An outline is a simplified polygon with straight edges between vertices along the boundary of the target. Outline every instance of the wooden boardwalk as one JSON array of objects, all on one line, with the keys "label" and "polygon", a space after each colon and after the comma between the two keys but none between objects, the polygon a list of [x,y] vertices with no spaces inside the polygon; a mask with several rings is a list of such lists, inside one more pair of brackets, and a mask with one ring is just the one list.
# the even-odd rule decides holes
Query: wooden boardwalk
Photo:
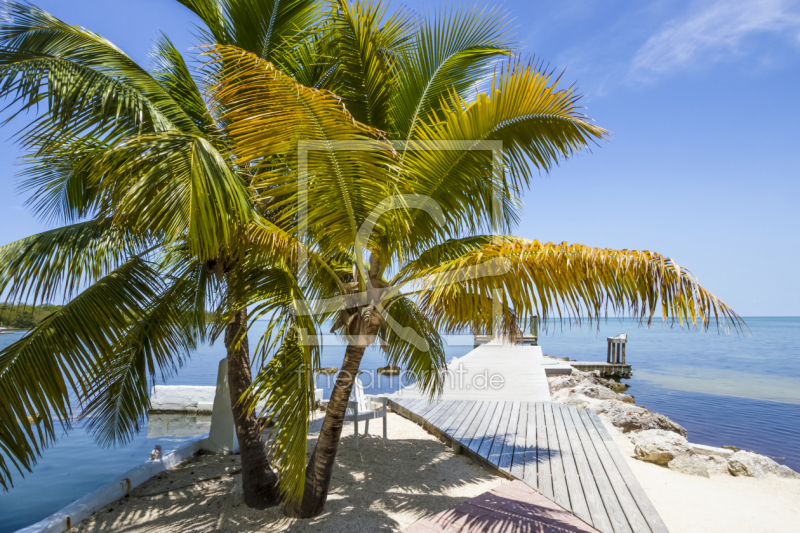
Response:
[{"label": "wooden boardwalk", "polygon": [[496,400],[430,400],[409,398],[393,398],[390,403],[396,412],[416,422],[449,441],[463,452],[490,465],[508,477],[518,479],[603,533],[666,533],[667,529],[595,412],[548,402],[500,401]]}]

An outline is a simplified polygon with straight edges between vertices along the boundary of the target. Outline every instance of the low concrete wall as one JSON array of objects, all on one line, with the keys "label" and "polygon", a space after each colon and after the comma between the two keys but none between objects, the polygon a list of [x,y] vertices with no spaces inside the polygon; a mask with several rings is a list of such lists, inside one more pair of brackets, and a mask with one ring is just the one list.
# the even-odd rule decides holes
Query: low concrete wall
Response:
[{"label": "low concrete wall", "polygon": [[163,471],[174,467],[200,450],[207,435],[201,435],[189,441],[159,460],[149,460],[117,477],[106,485],[90,493],[43,520],[32,525],[17,531],[17,533],[61,533],[76,525],[104,506],[125,496],[134,488]]},{"label": "low concrete wall", "polygon": [[[217,389],[221,391],[218,407],[216,428],[213,420],[209,420],[210,431],[188,441],[180,447],[157,461],[149,460],[119,476],[103,487],[83,497],[43,520],[16,532],[19,533],[61,533],[76,525],[104,506],[123,497],[133,489],[162,471],[172,468],[202,449],[220,453],[235,452],[239,449],[235,434],[227,384],[227,360],[221,359],[217,386],[154,386],[151,392],[151,412],[170,413],[212,414]],[[315,389],[315,398],[322,400],[322,389]],[[178,433],[190,430],[179,426]],[[175,434],[164,429],[165,433]]]},{"label": "low concrete wall", "polygon": [[173,386],[157,385],[151,389],[151,404],[150,411],[155,412],[185,412],[211,414],[216,390],[215,386]]},{"label": "low concrete wall", "polygon": [[[171,413],[175,412],[197,414],[211,414],[213,409],[216,387],[212,386],[179,386],[157,385],[152,388],[150,413]],[[315,389],[315,396],[318,402],[322,400],[322,389]],[[256,412],[260,413],[264,406],[263,402],[257,406]]]}]

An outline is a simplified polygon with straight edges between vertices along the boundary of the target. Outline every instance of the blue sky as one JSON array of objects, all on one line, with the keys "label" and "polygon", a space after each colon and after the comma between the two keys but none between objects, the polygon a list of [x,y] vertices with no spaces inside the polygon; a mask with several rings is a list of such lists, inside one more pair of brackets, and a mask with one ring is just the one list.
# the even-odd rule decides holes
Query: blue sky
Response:
[{"label": "blue sky", "polygon": [[[697,274],[699,281],[743,315],[800,315],[799,236],[800,202],[800,104],[800,2],[788,0],[667,1],[643,2],[564,0],[560,2],[510,2],[486,4],[508,10],[522,46],[520,53],[538,58],[564,74],[564,81],[578,85],[588,115],[611,132],[613,138],[537,179],[525,199],[525,213],[516,235],[543,240],[578,242],[592,246],[652,250],[667,255]],[[85,26],[113,41],[137,61],[147,64],[147,50],[160,29],[167,32],[183,50],[196,43],[191,34],[193,21],[185,8],[170,0],[40,0],[34,3],[72,24]],[[47,228],[23,209],[24,198],[15,192],[16,148],[9,139],[15,130],[10,124],[0,137],[0,245]],[[398,2],[418,12],[454,2]]]}]

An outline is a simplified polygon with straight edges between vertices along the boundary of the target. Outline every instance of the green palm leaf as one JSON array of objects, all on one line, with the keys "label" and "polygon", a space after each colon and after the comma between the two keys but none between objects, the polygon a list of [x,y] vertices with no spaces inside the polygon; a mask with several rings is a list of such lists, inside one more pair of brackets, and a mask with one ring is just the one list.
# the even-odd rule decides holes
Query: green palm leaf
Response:
[{"label": "green palm leaf", "polygon": [[196,348],[198,339],[202,339],[205,327],[205,300],[202,296],[207,282],[206,268],[190,265],[184,271],[170,276],[172,283],[153,299],[117,345],[113,353],[95,360],[91,372],[84,378],[85,404],[81,417],[88,419],[87,429],[101,446],[123,444],[129,442],[137,432],[150,407],[149,390],[157,375],[163,380],[175,374]]},{"label": "green palm leaf", "polygon": [[49,231],[19,240],[0,248],[0,293],[4,293],[9,300],[28,301],[34,304],[55,299],[59,295],[70,298],[85,285],[93,283],[122,265],[130,256],[143,252],[148,241],[143,237],[115,226],[109,218],[83,222]]},{"label": "green palm leaf", "polygon": [[236,46],[269,61],[281,63],[281,58],[291,53],[291,45],[309,34],[319,17],[321,3],[316,0],[177,0],[198,15],[206,26],[200,33],[204,42]]},{"label": "green palm leaf", "polygon": [[85,29],[69,25],[35,6],[7,0],[4,4],[5,21],[0,27],[0,74],[3,80],[0,93],[4,97],[12,95],[27,108],[45,99],[49,102],[50,114],[58,117],[59,124],[74,126],[81,124],[86,128],[87,124],[77,120],[89,110],[96,121],[97,109],[102,110],[103,120],[117,119],[123,110],[130,121],[141,126],[145,113],[153,129],[178,129],[188,132],[196,132],[194,122],[154,78],[109,41]]},{"label": "green palm leaf", "polygon": [[[70,394],[79,399],[87,392],[83,378],[91,372],[93,361],[113,352],[155,293],[152,284],[157,275],[143,258],[134,257],[89,287],[23,337],[0,352],[0,434],[0,484],[7,488],[11,482],[11,465],[21,472],[30,469],[43,449],[54,442],[56,421],[67,429],[71,422]],[[41,418],[41,423],[31,422]]]},{"label": "green palm leaf", "polygon": [[249,192],[243,179],[232,171],[229,162],[206,138],[175,133],[161,133],[134,137],[112,150],[93,169],[94,175],[103,176],[103,181],[96,185],[103,189],[103,200],[99,211],[113,218],[118,225],[140,232],[150,232],[163,236],[166,243],[187,242],[190,252],[200,258],[214,258],[225,248],[234,248],[238,232],[247,226],[253,215]]},{"label": "green palm leaf", "polygon": [[443,98],[453,91],[464,99],[489,73],[491,65],[497,58],[511,54],[511,39],[506,29],[503,15],[496,11],[481,10],[476,7],[465,7],[455,10],[442,9],[433,15],[426,15],[422,18],[413,41],[398,63],[398,79],[400,84],[393,100],[392,113],[396,138],[404,140],[416,137],[416,128],[431,112],[440,110]]},{"label": "green palm leaf", "polygon": [[168,37],[162,33],[161,39],[157,40],[153,53],[156,63],[156,67],[152,73],[153,77],[167,92],[174,101],[179,104],[201,132],[210,135],[218,133],[206,104],[202,93],[183,56]]},{"label": "green palm leaf", "polygon": [[[352,242],[364,221],[380,202],[395,191],[395,182],[392,175],[393,153],[377,142],[371,150],[355,148],[339,151],[335,146],[342,141],[371,141],[378,132],[356,122],[335,95],[327,91],[306,88],[276,70],[273,65],[241,50],[231,47],[216,47],[212,53],[217,70],[215,76],[220,82],[213,95],[221,108],[237,161],[255,166],[260,170],[253,182],[253,187],[262,188],[273,201],[272,208],[283,210],[276,223],[284,227],[295,226],[300,190],[307,200],[308,209],[305,219],[315,242],[326,243]],[[313,143],[312,149],[307,151],[307,173],[301,176],[298,164],[300,142]]]},{"label": "green palm leaf", "polygon": [[395,365],[405,369],[406,373],[411,377],[421,391],[427,393],[432,397],[441,394],[444,384],[444,375],[440,372],[446,365],[443,342],[435,325],[410,298],[403,297],[396,300],[387,306],[385,316],[389,326],[386,333],[386,357],[388,364]]},{"label": "green palm leaf", "polygon": [[388,3],[367,0],[352,2],[338,0],[332,4],[335,12],[330,30],[335,36],[331,44],[337,63],[337,70],[327,87],[342,98],[350,113],[360,122],[384,131],[390,131],[392,124],[392,99],[398,84],[396,64],[398,56],[411,37],[413,28],[412,20],[405,11],[399,10],[387,16]]}]

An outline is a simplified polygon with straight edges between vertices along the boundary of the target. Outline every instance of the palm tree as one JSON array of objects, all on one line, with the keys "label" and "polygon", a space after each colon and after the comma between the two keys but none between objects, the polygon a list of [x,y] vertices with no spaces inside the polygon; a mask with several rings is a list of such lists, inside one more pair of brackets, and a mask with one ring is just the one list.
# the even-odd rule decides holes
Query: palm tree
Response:
[{"label": "palm tree", "polygon": [[[10,102],[14,117],[32,111],[34,117],[16,137],[24,153],[21,189],[30,194],[28,204],[42,219],[67,225],[0,247],[0,292],[6,292],[10,301],[38,303],[60,294],[71,301],[0,354],[0,485],[11,484],[11,469],[30,470],[41,450],[55,441],[57,421],[69,428],[73,401],[81,404],[90,431],[102,446],[127,442],[137,430],[149,407],[149,383],[174,374],[198,343],[225,335],[231,395],[242,459],[245,503],[257,508],[277,502],[277,478],[266,456],[256,416],[239,402],[252,382],[247,334],[247,305],[254,296],[257,281],[280,267],[279,255],[291,256],[289,243],[268,219],[249,186],[254,172],[232,160],[222,126],[208,110],[201,84],[172,42],[163,35],[153,50],[156,67],[148,72],[105,38],[82,28],[69,25],[28,3],[3,2],[4,21],[0,27],[0,94]],[[202,16],[209,26],[198,31],[204,42],[234,44],[273,61],[281,57],[280,48],[297,39],[318,16],[319,6],[312,0],[284,2],[184,0],[185,5]],[[323,114],[341,115],[340,107],[322,102],[308,102]],[[31,426],[29,416],[39,414],[43,422]],[[306,348],[304,356],[313,360],[316,352]]]},{"label": "palm tree", "polygon": [[[391,363],[405,366],[425,391],[439,393],[444,357],[440,332],[473,327],[488,329],[498,314],[506,332],[533,313],[599,317],[606,305],[627,308],[648,321],[660,305],[662,316],[708,327],[712,315],[736,322],[737,316],[675,263],[655,253],[547,244],[506,236],[519,215],[518,197],[534,175],[607,135],[580,113],[577,95],[531,61],[512,57],[513,43],[498,13],[465,9],[419,18],[379,3],[242,0],[182,0],[204,22],[197,35],[211,46],[199,65],[207,82],[200,83],[166,36],[156,44],[157,69],[148,72],[98,35],[66,24],[27,4],[5,2],[7,22],[0,27],[0,93],[21,111],[44,107],[17,138],[25,152],[22,185],[36,214],[68,225],[0,248],[0,287],[13,301],[45,301],[60,293],[72,300],[0,356],[0,483],[10,482],[10,465],[22,472],[55,437],[56,420],[68,426],[71,397],[80,402],[100,443],[125,442],[147,413],[149,382],[174,373],[197,343],[224,336],[229,362],[231,398],[242,455],[246,504],[259,507],[275,502],[276,480],[261,443],[254,408],[262,398],[276,423],[270,444],[288,514],[309,518],[319,513],[325,504],[347,401],[365,349],[372,341],[382,344]],[[318,365],[318,348],[311,340],[328,317],[349,342],[315,451],[306,465],[307,420],[313,397],[311,369]],[[246,330],[253,317],[270,316],[269,326],[250,357]],[[44,418],[38,427],[25,422],[36,412]],[[252,362],[261,370],[250,384]]]},{"label": "palm tree", "polygon": [[[530,316],[588,316],[598,320],[609,306],[649,322],[659,308],[663,317],[707,328],[713,319],[738,326],[737,315],[695,281],[690,272],[657,253],[536,242],[505,235],[519,217],[519,194],[528,187],[534,171],[542,172],[608,135],[579,112],[578,95],[532,61],[512,56],[513,44],[498,14],[469,9],[446,11],[418,19],[401,12],[389,13],[384,3],[336,1],[321,31],[298,45],[303,57],[318,58],[312,73],[297,72],[295,79],[315,86],[296,85],[296,93],[338,98],[353,117],[352,125],[324,129],[313,111],[276,97],[277,66],[234,47],[217,47],[211,51],[213,78],[219,81],[210,93],[224,123],[236,160],[258,170],[253,186],[260,196],[283,209],[274,219],[275,224],[302,237],[303,250],[314,252],[311,271],[296,270],[290,295],[281,287],[263,287],[278,304],[263,304],[283,317],[312,316],[317,324],[329,319],[348,342],[315,449],[305,466],[305,420],[285,401],[307,385],[293,377],[305,364],[297,355],[298,346],[312,342],[297,328],[268,354],[276,354],[254,380],[250,408],[261,398],[278,423],[272,445],[280,461],[281,487],[289,516],[308,518],[323,512],[348,400],[365,349],[374,342],[382,346],[390,363],[405,366],[421,388],[433,396],[441,391],[444,355],[440,333],[499,326],[509,335]],[[294,327],[277,319],[275,328]],[[322,301],[304,292],[326,295]]]}]

